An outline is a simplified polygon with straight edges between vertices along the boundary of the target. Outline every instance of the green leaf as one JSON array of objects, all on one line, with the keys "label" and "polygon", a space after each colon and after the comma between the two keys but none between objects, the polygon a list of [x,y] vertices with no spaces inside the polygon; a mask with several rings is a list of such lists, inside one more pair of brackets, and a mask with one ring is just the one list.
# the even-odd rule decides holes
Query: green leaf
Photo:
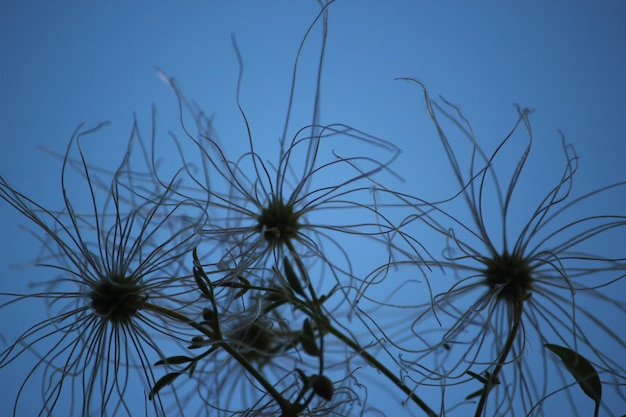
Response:
[{"label": "green leaf", "polygon": [[552,344],[545,344],[546,347],[559,356],[565,366],[574,377],[582,389],[596,404],[596,408],[600,404],[601,398],[601,383],[598,375],[596,371],[589,361],[579,354],[567,348]]},{"label": "green leaf", "polygon": [[185,356],[174,356],[167,358],[158,361],[153,365],[156,366],[166,364],[181,364],[193,361],[195,359]]},{"label": "green leaf", "polygon": [[221,282],[217,285],[221,287],[231,288],[236,289],[240,289],[233,297],[234,299],[238,298],[242,296],[250,290],[251,286],[250,281],[240,275],[235,278],[241,282],[236,282],[229,280]]},{"label": "green leaf", "polygon": [[196,283],[198,286],[201,292],[207,299],[211,299],[212,298],[207,286],[206,285],[203,280],[199,270],[194,267],[193,272]]},{"label": "green leaf", "polygon": [[158,380],[150,391],[148,399],[152,400],[157,393],[164,387],[174,382],[175,379],[183,373],[181,372],[174,372],[165,375]]},{"label": "green leaf", "polygon": [[482,396],[483,392],[484,392],[484,388],[482,388],[470,394],[465,397],[465,400],[470,400],[474,398]]},{"label": "green leaf", "polygon": [[469,400],[481,396],[485,390],[489,391],[495,386],[500,384],[500,379],[496,376],[492,377],[488,371],[485,372],[485,377],[468,370],[466,373],[485,385],[485,387],[478,390],[466,396],[465,400]]},{"label": "green leaf", "polygon": [[297,368],[295,368],[301,379],[304,387],[307,387],[309,383],[309,379],[306,375],[301,369]]},{"label": "green leaf", "polygon": [[480,381],[481,383],[486,384],[488,383],[487,379],[480,375],[468,370],[468,371],[465,372],[474,378]]},{"label": "green leaf", "polygon": [[194,262],[193,271],[194,278],[202,294],[208,299],[212,300],[212,294],[206,284],[205,280],[210,283],[206,274],[202,268],[197,255],[196,249],[194,247],[193,254],[193,264]]},{"label": "green leaf", "polygon": [[289,284],[292,289],[297,293],[304,296],[304,292],[297,276],[286,255],[284,258],[284,268],[286,277]]},{"label": "green leaf", "polygon": [[194,361],[189,368],[189,378],[192,378],[197,366],[198,362],[199,361]]},{"label": "green leaf", "polygon": [[240,297],[246,294],[247,292],[251,287],[251,285],[249,281],[242,276],[238,276],[237,279],[242,283],[240,288],[242,289],[234,296],[235,299]]},{"label": "green leaf", "polygon": [[300,335],[299,339],[305,352],[312,356],[319,356],[320,352],[315,342],[314,332],[308,319],[305,319],[303,325],[302,333]]},{"label": "green leaf", "polygon": [[199,268],[201,271],[201,264],[197,255],[197,248],[194,248],[192,252],[193,262],[194,268]]}]

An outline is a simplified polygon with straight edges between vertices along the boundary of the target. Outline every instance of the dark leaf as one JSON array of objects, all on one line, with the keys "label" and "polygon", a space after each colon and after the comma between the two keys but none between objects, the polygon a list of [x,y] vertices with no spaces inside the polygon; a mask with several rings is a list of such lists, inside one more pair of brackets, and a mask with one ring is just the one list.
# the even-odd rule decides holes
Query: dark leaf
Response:
[{"label": "dark leaf", "polygon": [[148,399],[152,400],[157,393],[164,387],[172,383],[176,378],[182,374],[182,372],[174,372],[165,375],[158,380],[150,391]]},{"label": "dark leaf", "polygon": [[315,342],[314,332],[308,319],[305,319],[303,325],[302,333],[300,335],[299,339],[305,352],[312,356],[319,356],[320,352]]},{"label": "dark leaf", "polygon": [[286,277],[289,284],[292,289],[297,293],[304,296],[304,292],[297,276],[294,270],[287,257],[285,255],[284,260],[284,268]]},{"label": "dark leaf", "polygon": [[181,364],[193,361],[195,359],[185,356],[173,356],[168,358],[160,360],[155,363],[154,362],[154,366],[166,364]]},{"label": "dark leaf", "polygon": [[486,376],[482,376],[473,372],[469,370],[465,372],[485,385],[485,387],[478,390],[466,396],[465,400],[469,400],[481,396],[485,390],[489,391],[495,386],[500,384],[500,379],[496,376],[492,378],[490,372],[485,372]]},{"label": "dark leaf", "polygon": [[483,394],[484,390],[484,388],[482,388],[466,396],[465,400],[470,400],[474,398],[479,397]]},{"label": "dark leaf", "polygon": [[297,368],[295,368],[301,379],[304,387],[307,387],[309,382],[309,378],[306,375],[301,369]]},{"label": "dark leaf", "polygon": [[200,290],[205,297],[212,300],[212,294],[207,286],[206,282],[210,283],[209,279],[204,271],[200,262],[197,256],[197,252],[194,247],[193,254],[193,270],[194,278]]},{"label": "dark leaf", "polygon": [[192,252],[193,262],[194,269],[195,268],[199,268],[197,269],[202,270],[201,264],[197,255],[197,248],[194,248]]},{"label": "dark leaf", "polygon": [[545,344],[546,347],[559,356],[566,367],[576,380],[584,392],[599,405],[601,399],[601,384],[600,379],[596,371],[589,361],[579,354],[567,348],[552,344]]},{"label": "dark leaf", "polygon": [[246,294],[249,289],[250,289],[251,285],[249,281],[243,277],[241,276],[236,277],[241,281],[241,287],[240,285],[241,290],[234,296],[234,298],[238,298]]},{"label": "dark leaf", "polygon": [[215,311],[209,308],[204,308],[202,312],[202,314],[203,322],[200,323],[201,325],[210,327],[212,329],[211,330],[215,331],[215,323],[216,325],[215,316]]},{"label": "dark leaf", "polygon": [[468,370],[468,371],[465,372],[482,383],[485,384],[487,384],[487,380],[482,376],[473,372]]},{"label": "dark leaf", "polygon": [[204,296],[209,299],[212,299],[211,295],[207,286],[204,281],[202,276],[200,272],[201,271],[194,267],[193,272],[196,283],[198,286],[200,290],[203,295]]},{"label": "dark leaf", "polygon": [[250,291],[251,286],[250,282],[242,276],[237,276],[236,279],[241,282],[235,282],[231,280],[223,281],[219,282],[216,286],[231,288],[235,289],[239,289],[240,291],[234,295],[234,298],[238,298],[245,294],[249,289]]}]

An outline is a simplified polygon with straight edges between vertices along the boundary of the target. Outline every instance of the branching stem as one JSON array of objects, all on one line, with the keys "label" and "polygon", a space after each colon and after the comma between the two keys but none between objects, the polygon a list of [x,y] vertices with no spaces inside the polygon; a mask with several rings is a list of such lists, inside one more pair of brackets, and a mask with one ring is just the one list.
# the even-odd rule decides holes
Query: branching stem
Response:
[{"label": "branching stem", "polygon": [[[262,385],[279,406],[284,415],[289,415],[292,413],[293,405],[281,395],[267,379],[246,359],[233,347],[223,340],[215,340],[214,343],[222,348],[232,357],[250,374]],[[214,336],[209,329],[179,313],[163,307],[146,302],[143,306],[144,309],[150,310],[185,324],[199,331],[212,340]]]},{"label": "branching stem", "polygon": [[352,349],[356,353],[362,357],[390,380],[430,417],[438,417],[438,414],[433,411],[430,407],[405,384],[383,364],[379,361],[356,342],[352,340],[345,335],[338,329],[333,326],[329,321],[326,325],[326,329],[332,334]]},{"label": "branching stem", "polygon": [[487,381],[482,393],[475,413],[475,417],[480,417],[484,410],[488,396],[501,370],[505,364],[508,356],[512,348],[521,324],[522,311],[523,307],[524,299],[517,301],[513,314],[513,325],[511,331],[508,336],[505,345],[498,358],[496,364],[494,371],[488,375]]}]

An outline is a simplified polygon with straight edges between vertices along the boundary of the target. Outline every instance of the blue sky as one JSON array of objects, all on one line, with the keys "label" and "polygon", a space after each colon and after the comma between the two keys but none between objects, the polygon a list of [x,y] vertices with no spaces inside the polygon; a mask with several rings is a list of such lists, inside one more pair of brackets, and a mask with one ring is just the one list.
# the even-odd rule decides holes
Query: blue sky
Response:
[{"label": "blue sky", "polygon": [[[398,1],[394,2],[339,0],[330,8],[329,33],[321,96],[321,123],[342,122],[395,142],[404,151],[394,169],[407,180],[402,186],[409,192],[440,197],[443,187],[436,173],[446,161],[427,156],[440,147],[435,139],[415,139],[427,121],[419,89],[393,78],[414,77],[425,83],[433,96],[441,95],[460,105],[486,149],[493,149],[516,120],[514,103],[536,109],[531,118],[535,140],[533,155],[539,185],[546,172],[561,173],[562,156],[557,128],[562,130],[581,158],[575,186],[582,192],[625,178],[626,135],[622,124],[626,108],[626,3],[615,1],[593,2]],[[0,16],[0,171],[15,187],[47,206],[60,207],[59,187],[60,161],[38,147],[62,153],[75,126],[82,122],[89,126],[110,119],[106,146],[101,143],[93,148],[102,164],[120,157],[136,112],[141,127],[149,130],[151,103],[156,105],[161,132],[178,128],[174,95],[155,73],[156,66],[175,78],[185,93],[215,117],[215,128],[227,148],[245,146],[245,133],[235,102],[237,63],[231,44],[231,34],[235,34],[245,65],[241,99],[257,140],[274,143],[282,132],[295,54],[303,35],[320,8],[314,0],[291,1],[80,2],[1,2]],[[2,282],[18,286],[37,277],[33,270],[13,267],[37,256],[37,241],[18,226],[26,222],[5,204],[0,204],[3,229],[1,263]],[[293,126],[310,122],[313,77],[319,43],[318,31],[304,51]],[[625,200],[613,202],[623,209]]]}]

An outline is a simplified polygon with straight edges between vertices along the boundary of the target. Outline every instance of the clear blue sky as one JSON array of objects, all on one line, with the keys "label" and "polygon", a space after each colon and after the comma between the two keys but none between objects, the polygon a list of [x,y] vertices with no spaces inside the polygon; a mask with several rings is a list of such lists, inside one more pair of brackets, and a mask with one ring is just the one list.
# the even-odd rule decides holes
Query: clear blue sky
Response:
[{"label": "clear blue sky", "polygon": [[[531,119],[535,136],[534,163],[558,173],[563,165],[557,128],[562,130],[581,158],[576,186],[581,192],[626,178],[624,116],[626,112],[626,7],[625,1],[438,2],[338,0],[330,9],[330,27],[322,88],[321,123],[342,122],[396,142],[404,151],[395,168],[405,179],[414,178],[417,160],[419,181],[406,181],[407,191],[437,194],[442,186],[430,175],[440,163],[424,158],[430,145],[439,146],[434,139],[418,145],[414,138],[420,124],[427,123],[418,88],[393,79],[410,76],[423,81],[434,96],[439,94],[460,105],[487,149],[493,149],[515,120],[514,102],[536,109]],[[303,34],[320,8],[314,0],[256,2],[252,1],[20,2],[11,0],[0,3],[0,173],[21,191],[48,206],[60,209],[59,183],[60,161],[37,148],[41,146],[62,153],[75,126],[83,121],[90,126],[107,119],[113,121],[109,130],[111,155],[101,154],[102,161],[119,156],[130,131],[134,111],[146,132],[150,129],[150,104],[155,103],[162,131],[177,127],[175,100],[170,90],[156,75],[157,66],[176,79],[185,92],[216,118],[216,130],[222,139],[245,145],[245,135],[235,102],[237,63],[230,39],[234,32],[245,63],[241,98],[257,138],[275,141],[282,131],[295,54]],[[0,204],[2,224],[0,266],[3,290],[37,278],[37,270],[11,267],[36,258],[37,242],[18,226],[27,222],[5,204]],[[311,92],[304,81],[296,92],[303,106],[294,123],[309,123]],[[312,42],[304,52],[303,62],[312,64],[300,76],[313,82],[318,41]],[[11,323],[2,317],[2,332]],[[2,390],[0,402],[4,402],[7,392]]]}]

